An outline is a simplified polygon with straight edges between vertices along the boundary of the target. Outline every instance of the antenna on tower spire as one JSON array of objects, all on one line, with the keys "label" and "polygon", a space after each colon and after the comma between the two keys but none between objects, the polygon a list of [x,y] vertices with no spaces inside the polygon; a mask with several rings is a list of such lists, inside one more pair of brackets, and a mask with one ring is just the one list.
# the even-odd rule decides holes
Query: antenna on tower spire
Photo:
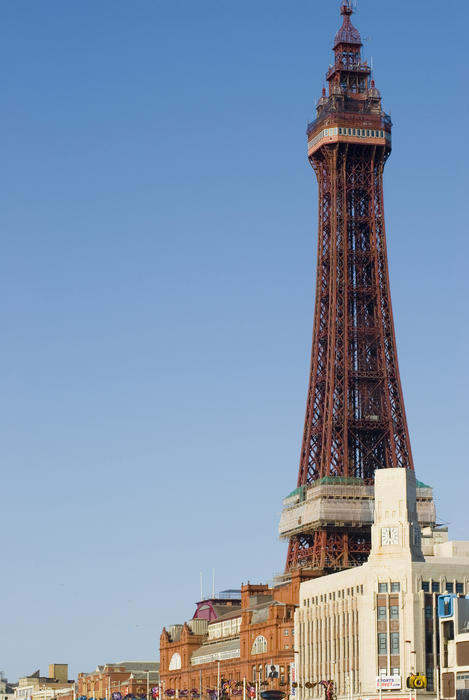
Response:
[{"label": "antenna on tower spire", "polygon": [[345,9],[350,11],[350,14],[353,13],[357,12],[358,6],[358,0],[341,0],[341,10]]}]

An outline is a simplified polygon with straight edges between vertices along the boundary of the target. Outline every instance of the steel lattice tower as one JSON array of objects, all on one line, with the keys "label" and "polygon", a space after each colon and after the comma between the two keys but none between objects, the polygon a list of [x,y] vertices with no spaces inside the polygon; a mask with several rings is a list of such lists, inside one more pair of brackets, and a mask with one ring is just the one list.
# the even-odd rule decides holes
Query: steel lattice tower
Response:
[{"label": "steel lattice tower", "polygon": [[[395,467],[413,469],[413,464],[398,365],[389,283],[383,204],[383,169],[391,150],[391,119],[382,111],[380,94],[371,78],[371,69],[361,58],[361,37],[351,21],[352,7],[347,0],[340,6],[343,23],[335,37],[334,48],[335,60],[327,72],[328,96],[325,88],[317,106],[317,117],[308,127],[308,157],[317,177],[319,189],[319,217],[316,294],[311,367],[297,489],[286,500],[280,528],[280,535],[289,539],[286,571],[301,567],[315,569],[318,573],[360,564],[366,561],[370,547],[370,521],[359,501],[373,499],[373,476],[376,469]],[[305,521],[298,508],[317,492],[316,512]],[[311,488],[323,484],[323,495]],[[349,510],[340,502],[349,499]]]}]

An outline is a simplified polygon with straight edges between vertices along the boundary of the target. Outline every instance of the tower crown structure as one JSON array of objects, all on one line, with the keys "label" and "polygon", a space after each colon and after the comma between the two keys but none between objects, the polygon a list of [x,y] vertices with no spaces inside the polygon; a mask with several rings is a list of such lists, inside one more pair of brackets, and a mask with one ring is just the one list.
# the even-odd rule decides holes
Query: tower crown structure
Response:
[{"label": "tower crown structure", "polygon": [[[350,1],[341,4],[342,25],[334,38],[334,62],[327,71],[328,91],[324,88],[317,104],[316,119],[307,127],[308,157],[317,177],[319,192],[319,219],[315,309],[310,376],[297,488],[285,501],[280,526],[280,535],[289,539],[286,572],[299,568],[312,568],[319,574],[364,563],[370,551],[374,472],[385,467],[414,470],[399,373],[389,283],[384,217],[383,169],[391,150],[391,118],[382,111],[380,94],[371,77],[371,67],[361,58],[362,37],[351,21],[353,12]],[[422,526],[434,523],[434,504],[427,502],[420,515]]]},{"label": "tower crown structure", "polygon": [[353,13],[353,10],[349,2],[343,2],[341,8],[341,13],[344,17],[342,26],[335,36],[334,43],[334,51],[339,44],[357,45],[361,47],[362,43],[359,31],[353,26],[350,17]]}]

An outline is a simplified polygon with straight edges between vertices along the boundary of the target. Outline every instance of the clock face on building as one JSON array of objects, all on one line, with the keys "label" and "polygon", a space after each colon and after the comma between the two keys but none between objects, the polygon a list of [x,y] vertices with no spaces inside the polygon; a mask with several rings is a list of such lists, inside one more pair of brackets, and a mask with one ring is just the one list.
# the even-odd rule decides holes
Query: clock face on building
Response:
[{"label": "clock face on building", "polygon": [[399,543],[398,532],[398,527],[385,527],[381,529],[381,543],[383,546],[392,545],[396,545]]}]

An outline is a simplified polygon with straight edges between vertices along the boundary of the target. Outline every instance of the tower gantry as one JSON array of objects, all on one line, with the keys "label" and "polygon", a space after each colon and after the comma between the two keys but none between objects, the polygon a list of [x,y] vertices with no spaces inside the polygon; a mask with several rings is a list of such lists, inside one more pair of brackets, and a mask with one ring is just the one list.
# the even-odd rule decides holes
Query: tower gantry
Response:
[{"label": "tower gantry", "polygon": [[[334,39],[334,62],[327,72],[328,92],[324,89],[318,102],[316,119],[307,126],[308,157],[317,177],[319,192],[319,212],[316,293],[310,376],[297,488],[285,501],[280,524],[280,535],[289,540],[286,572],[299,568],[311,568],[318,574],[365,563],[370,549],[370,531],[373,515],[373,477],[376,469],[395,467],[414,469],[400,379],[390,294],[383,203],[383,169],[391,150],[391,118],[382,111],[380,94],[371,78],[371,68],[361,57],[362,38],[350,20],[353,12],[350,1],[341,4],[342,24]],[[420,488],[419,517],[423,525],[434,525],[435,513],[430,489]]]}]

